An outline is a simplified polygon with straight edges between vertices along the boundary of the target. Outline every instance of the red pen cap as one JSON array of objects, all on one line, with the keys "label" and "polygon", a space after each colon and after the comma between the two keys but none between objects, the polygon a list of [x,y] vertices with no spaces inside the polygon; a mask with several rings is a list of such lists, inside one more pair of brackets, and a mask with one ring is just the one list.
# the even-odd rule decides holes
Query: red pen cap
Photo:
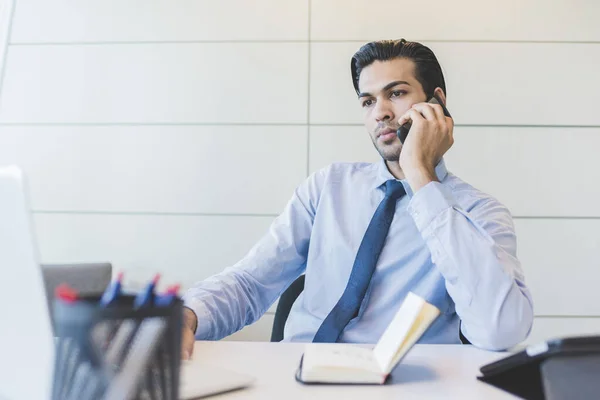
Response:
[{"label": "red pen cap", "polygon": [[69,285],[65,284],[60,284],[62,285],[57,286],[55,290],[55,297],[63,301],[70,303],[77,301],[78,297],[78,295],[77,291],[70,287]]},{"label": "red pen cap", "polygon": [[179,284],[174,284],[167,288],[167,294],[176,295],[177,295],[180,289],[181,285]]}]

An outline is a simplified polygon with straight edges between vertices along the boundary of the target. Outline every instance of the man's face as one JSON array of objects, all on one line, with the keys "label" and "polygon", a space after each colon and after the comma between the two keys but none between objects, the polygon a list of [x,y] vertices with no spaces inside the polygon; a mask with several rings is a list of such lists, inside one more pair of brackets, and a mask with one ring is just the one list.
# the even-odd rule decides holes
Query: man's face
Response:
[{"label": "man's face", "polygon": [[402,145],[395,132],[399,127],[397,121],[414,104],[427,101],[426,96],[422,87],[415,77],[415,66],[413,61],[405,58],[398,58],[387,61],[376,61],[362,70],[359,79],[359,96],[358,101],[364,112],[364,120],[365,126],[377,150],[386,161],[398,161]]}]

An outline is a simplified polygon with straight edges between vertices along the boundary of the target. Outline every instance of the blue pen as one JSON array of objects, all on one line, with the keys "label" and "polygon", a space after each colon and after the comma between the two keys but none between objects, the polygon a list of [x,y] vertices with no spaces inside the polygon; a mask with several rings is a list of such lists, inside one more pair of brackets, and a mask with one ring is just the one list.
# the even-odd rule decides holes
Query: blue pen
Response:
[{"label": "blue pen", "polygon": [[165,294],[156,296],[155,301],[155,305],[161,307],[165,307],[171,305],[177,298],[178,293],[180,288],[179,284],[168,287]]},{"label": "blue pen", "polygon": [[123,272],[120,272],[117,276],[116,280],[111,283],[106,289],[102,296],[100,301],[101,305],[105,307],[115,302],[121,293],[121,289],[123,276]]},{"label": "blue pen", "polygon": [[[115,320],[107,320],[102,323],[97,325],[93,332],[93,336],[96,343],[98,343],[103,351],[107,351],[111,342],[113,341],[120,324]],[[115,280],[108,285],[100,299],[100,307],[108,307],[116,305],[118,299],[121,294],[121,290],[123,278],[123,272],[119,272]]]},{"label": "blue pen", "polygon": [[155,299],[155,295],[154,291],[157,284],[160,278],[160,274],[156,274],[152,281],[148,284],[144,290],[137,295],[134,301],[134,308],[138,309],[141,308],[149,307],[153,305]]}]

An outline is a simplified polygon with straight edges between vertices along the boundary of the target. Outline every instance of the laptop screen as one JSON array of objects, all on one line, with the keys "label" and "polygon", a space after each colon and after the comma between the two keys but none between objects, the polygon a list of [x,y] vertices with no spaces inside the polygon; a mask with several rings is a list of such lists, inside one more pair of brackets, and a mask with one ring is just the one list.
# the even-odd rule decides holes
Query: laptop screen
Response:
[{"label": "laptop screen", "polygon": [[37,399],[50,398],[54,353],[54,345],[47,301],[34,237],[32,221],[24,176],[17,167],[0,168],[0,314],[2,318],[0,325],[0,398],[15,399]]}]

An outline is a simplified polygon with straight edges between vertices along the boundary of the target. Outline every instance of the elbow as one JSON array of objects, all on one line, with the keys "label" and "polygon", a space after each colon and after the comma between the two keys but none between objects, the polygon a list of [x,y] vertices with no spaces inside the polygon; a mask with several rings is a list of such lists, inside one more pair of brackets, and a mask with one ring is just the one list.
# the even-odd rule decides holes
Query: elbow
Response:
[{"label": "elbow", "polygon": [[533,321],[531,320],[516,321],[505,326],[500,326],[490,332],[482,338],[481,348],[492,351],[506,351],[516,346],[525,340],[526,340],[531,330]]},{"label": "elbow", "polygon": [[470,340],[472,344],[483,349],[493,351],[506,351],[516,346],[527,339],[531,331],[533,324],[533,308],[528,299],[524,301],[522,306],[509,312],[505,312],[489,321],[485,329],[481,329],[479,335],[474,335],[473,340],[464,332],[466,337]]}]

